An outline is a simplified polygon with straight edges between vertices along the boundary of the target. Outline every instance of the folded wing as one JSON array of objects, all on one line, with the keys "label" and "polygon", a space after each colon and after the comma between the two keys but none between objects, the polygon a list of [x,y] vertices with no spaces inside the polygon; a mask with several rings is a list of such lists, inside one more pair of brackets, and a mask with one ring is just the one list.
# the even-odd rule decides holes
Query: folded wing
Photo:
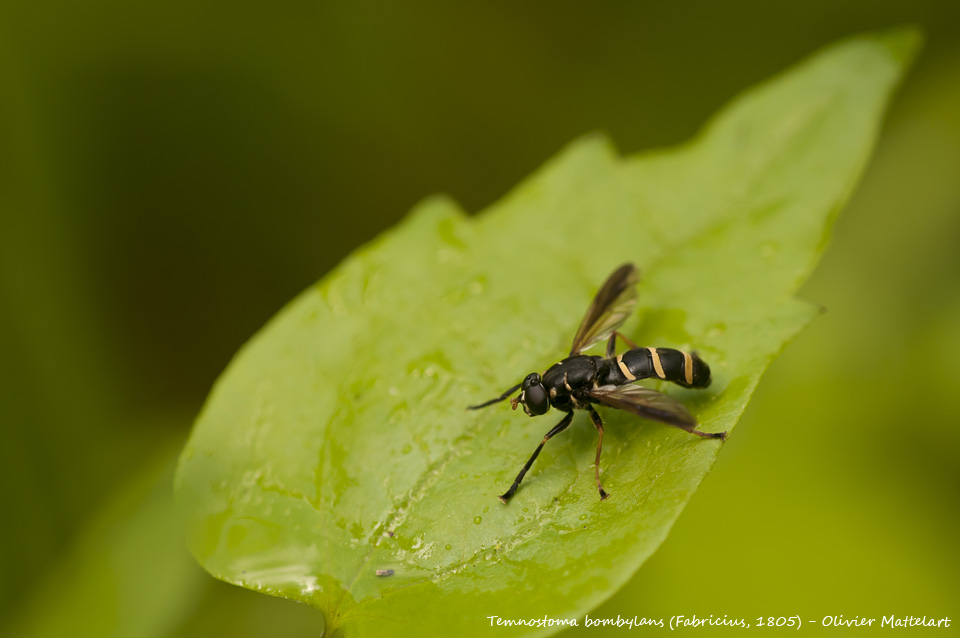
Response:
[{"label": "folded wing", "polygon": [[660,392],[638,385],[626,385],[624,386],[605,386],[593,389],[588,393],[591,397],[602,403],[615,408],[630,412],[640,417],[659,421],[686,429],[695,427],[697,422],[687,409],[678,401]]}]

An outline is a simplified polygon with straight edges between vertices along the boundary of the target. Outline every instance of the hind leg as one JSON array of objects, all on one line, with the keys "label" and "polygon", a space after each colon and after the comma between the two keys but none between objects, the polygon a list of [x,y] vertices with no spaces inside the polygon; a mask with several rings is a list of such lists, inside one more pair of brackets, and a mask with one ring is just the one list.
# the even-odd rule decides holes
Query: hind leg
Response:
[{"label": "hind leg", "polygon": [[606,353],[606,358],[611,358],[615,355],[616,349],[615,341],[618,336],[631,348],[637,348],[638,346],[631,340],[620,333],[615,331],[610,337],[608,341]]}]

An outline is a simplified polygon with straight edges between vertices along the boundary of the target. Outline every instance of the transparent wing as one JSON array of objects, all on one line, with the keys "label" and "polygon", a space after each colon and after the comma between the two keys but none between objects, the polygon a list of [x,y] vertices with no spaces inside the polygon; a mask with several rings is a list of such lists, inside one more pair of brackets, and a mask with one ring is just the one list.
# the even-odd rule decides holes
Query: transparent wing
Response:
[{"label": "transparent wing", "polygon": [[696,426],[696,420],[680,402],[660,392],[638,385],[627,385],[623,386],[606,386],[594,389],[589,392],[590,396],[600,402],[612,407],[627,411],[641,417],[659,421],[686,429]]},{"label": "transparent wing", "polygon": [[593,300],[578,329],[571,348],[570,356],[574,356],[593,345],[606,339],[623,323],[633,310],[637,297],[636,285],[639,280],[639,272],[635,265],[628,263],[619,267],[606,281]]}]

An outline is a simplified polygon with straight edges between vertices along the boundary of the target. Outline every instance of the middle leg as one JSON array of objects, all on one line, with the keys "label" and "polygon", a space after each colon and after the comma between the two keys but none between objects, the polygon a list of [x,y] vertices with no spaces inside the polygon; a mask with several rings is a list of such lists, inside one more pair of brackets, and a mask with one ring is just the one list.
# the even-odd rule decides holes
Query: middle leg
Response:
[{"label": "middle leg", "polygon": [[609,495],[604,490],[601,483],[599,473],[603,434],[604,432],[602,420],[600,416],[592,406],[588,405],[587,409],[598,432],[599,436],[595,462],[595,477],[601,500],[605,500]]}]

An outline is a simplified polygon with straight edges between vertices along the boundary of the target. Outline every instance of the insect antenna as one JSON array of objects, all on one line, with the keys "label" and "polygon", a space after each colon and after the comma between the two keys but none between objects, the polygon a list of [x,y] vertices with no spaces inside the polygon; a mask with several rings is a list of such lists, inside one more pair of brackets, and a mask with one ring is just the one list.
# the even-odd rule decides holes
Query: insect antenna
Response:
[{"label": "insect antenna", "polygon": [[[502,401],[510,397],[510,395],[521,387],[522,383],[518,383],[506,391],[498,397],[480,404],[466,407],[469,410],[477,410]],[[516,405],[514,404],[514,409],[516,409]]]}]

